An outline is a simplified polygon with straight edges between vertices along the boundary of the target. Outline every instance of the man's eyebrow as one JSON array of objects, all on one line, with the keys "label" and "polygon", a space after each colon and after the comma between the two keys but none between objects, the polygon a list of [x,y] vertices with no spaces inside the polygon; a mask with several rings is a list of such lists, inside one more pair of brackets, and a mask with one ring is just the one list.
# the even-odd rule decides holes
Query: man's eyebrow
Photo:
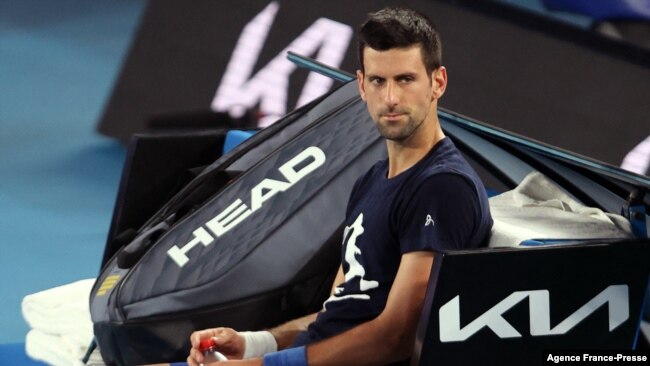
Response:
[{"label": "man's eyebrow", "polygon": [[378,78],[385,79],[385,77],[377,75],[378,74],[374,74],[367,73],[366,72],[365,77],[369,79],[375,78]]},{"label": "man's eyebrow", "polygon": [[391,77],[382,76],[377,74],[371,73],[367,73],[366,72],[365,77],[369,79],[376,78],[385,79],[389,78],[396,79],[406,78],[405,77],[413,78],[417,77],[417,73],[413,72],[405,72],[393,76]]},{"label": "man's eyebrow", "polygon": [[393,77],[396,79],[399,79],[407,77],[411,78],[415,78],[417,75],[417,73],[411,72],[407,72],[399,74]]}]

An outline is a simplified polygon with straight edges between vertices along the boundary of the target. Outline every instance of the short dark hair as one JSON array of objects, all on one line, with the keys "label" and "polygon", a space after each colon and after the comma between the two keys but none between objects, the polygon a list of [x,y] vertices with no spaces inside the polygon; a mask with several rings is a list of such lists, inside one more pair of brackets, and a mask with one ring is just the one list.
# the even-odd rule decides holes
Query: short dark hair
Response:
[{"label": "short dark hair", "polygon": [[431,21],[424,15],[411,9],[396,7],[388,7],[368,15],[367,19],[361,26],[358,34],[359,38],[358,55],[361,68],[365,73],[363,52],[366,46],[376,50],[384,51],[394,48],[403,48],[415,45],[421,45],[423,62],[429,74],[441,66],[442,48],[439,33]]}]

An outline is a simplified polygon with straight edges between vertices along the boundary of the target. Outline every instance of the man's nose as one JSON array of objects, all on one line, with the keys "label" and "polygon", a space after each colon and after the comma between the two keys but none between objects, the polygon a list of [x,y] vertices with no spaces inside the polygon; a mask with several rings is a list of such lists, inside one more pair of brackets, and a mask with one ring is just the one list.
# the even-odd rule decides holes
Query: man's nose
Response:
[{"label": "man's nose", "polygon": [[392,82],[387,82],[385,92],[384,101],[386,105],[390,106],[394,106],[398,104],[399,100],[399,90],[396,85]]}]

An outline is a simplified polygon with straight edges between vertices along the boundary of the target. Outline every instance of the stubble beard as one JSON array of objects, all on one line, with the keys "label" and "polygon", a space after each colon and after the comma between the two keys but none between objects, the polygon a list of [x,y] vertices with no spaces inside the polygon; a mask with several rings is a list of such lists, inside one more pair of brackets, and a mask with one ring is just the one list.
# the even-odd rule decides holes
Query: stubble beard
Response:
[{"label": "stubble beard", "polygon": [[382,123],[380,118],[376,125],[379,132],[382,137],[388,140],[397,142],[401,142],[406,140],[414,134],[420,127],[423,123],[426,118],[426,116],[419,121],[417,121],[409,114],[405,114],[407,121],[403,125],[399,126],[393,126],[400,122],[392,122]]}]

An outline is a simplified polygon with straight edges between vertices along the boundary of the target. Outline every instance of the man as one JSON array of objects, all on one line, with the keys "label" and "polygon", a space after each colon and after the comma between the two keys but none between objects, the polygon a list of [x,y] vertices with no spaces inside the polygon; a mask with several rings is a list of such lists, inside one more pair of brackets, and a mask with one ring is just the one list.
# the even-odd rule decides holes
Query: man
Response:
[{"label": "man", "polygon": [[[380,365],[406,362],[412,352],[417,324],[421,311],[435,250],[478,247],[485,242],[492,226],[485,190],[480,180],[441,129],[437,114],[437,103],[447,87],[447,71],[441,64],[441,47],[437,32],[428,19],[412,10],[388,8],[370,15],[360,30],[359,57],[362,69],[356,72],[359,91],[380,133],[386,140],[388,159],[378,163],[356,182],[348,204],[342,254],[342,261],[331,296],[325,303],[322,311],[293,321],[266,332],[237,332],[228,328],[214,328],[193,333],[191,337],[193,347],[188,358],[189,365],[197,366],[206,360],[199,350],[200,341],[213,338],[222,354],[232,360],[218,365]],[[259,357],[236,361],[251,356]]]}]

